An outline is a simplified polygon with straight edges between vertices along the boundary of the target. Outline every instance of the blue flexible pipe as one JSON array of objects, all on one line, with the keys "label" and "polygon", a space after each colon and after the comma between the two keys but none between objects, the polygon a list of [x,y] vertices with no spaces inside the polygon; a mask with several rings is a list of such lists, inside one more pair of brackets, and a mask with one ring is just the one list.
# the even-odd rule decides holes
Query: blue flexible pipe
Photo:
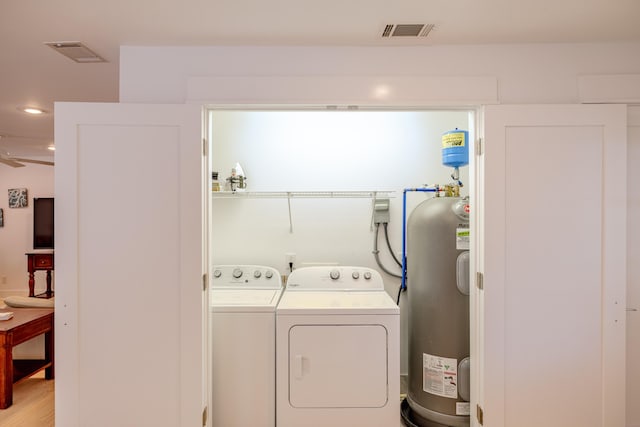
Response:
[{"label": "blue flexible pipe", "polygon": [[437,192],[440,190],[437,188],[424,187],[422,188],[408,188],[403,190],[403,210],[402,233],[402,269],[401,290],[406,290],[407,285],[406,284],[407,269],[406,260],[406,196],[407,192],[411,191],[420,192]]}]

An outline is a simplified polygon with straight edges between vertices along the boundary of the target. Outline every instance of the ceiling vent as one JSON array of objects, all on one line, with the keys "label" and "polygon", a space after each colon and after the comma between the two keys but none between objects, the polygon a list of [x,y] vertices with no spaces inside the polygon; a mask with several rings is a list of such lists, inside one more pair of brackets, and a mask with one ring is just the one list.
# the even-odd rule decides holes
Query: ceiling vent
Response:
[{"label": "ceiling vent", "polygon": [[428,35],[434,27],[434,24],[387,24],[384,28],[382,34],[382,38],[409,37],[427,37]]},{"label": "ceiling vent", "polygon": [[106,60],[102,58],[82,43],[80,42],[47,42],[45,44],[61,54],[78,63],[95,63],[106,62]]}]

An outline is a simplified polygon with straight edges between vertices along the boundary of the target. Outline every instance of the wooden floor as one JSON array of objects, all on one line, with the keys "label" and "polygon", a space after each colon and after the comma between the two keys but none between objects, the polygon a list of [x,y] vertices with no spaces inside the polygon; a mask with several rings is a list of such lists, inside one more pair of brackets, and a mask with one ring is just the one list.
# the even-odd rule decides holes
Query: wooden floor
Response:
[{"label": "wooden floor", "polygon": [[26,379],[14,386],[13,399],[13,405],[6,409],[0,409],[0,426],[5,427],[54,427],[54,380],[48,380],[44,379],[44,373],[39,373],[30,378]]},{"label": "wooden floor", "polygon": [[[0,409],[0,427],[54,427],[54,380],[48,380],[44,379],[44,373],[42,372],[29,378],[14,386],[13,405],[4,410]],[[401,377],[402,391],[406,393],[406,377]]]}]

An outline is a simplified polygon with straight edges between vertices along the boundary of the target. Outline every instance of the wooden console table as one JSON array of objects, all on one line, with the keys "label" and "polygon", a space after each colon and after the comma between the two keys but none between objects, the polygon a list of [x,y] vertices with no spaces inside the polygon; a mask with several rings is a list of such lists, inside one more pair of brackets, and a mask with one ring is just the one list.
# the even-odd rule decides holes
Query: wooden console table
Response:
[{"label": "wooden console table", "polygon": [[[44,369],[46,379],[54,379],[54,310],[49,308],[43,309],[37,308],[12,308],[3,311],[11,311],[15,314],[10,320],[0,321],[0,409],[5,409],[13,404],[13,384]],[[45,360],[13,360],[13,347],[29,340],[41,334],[45,334]]]},{"label": "wooden console table", "polygon": [[[54,253],[27,253],[27,265],[29,276],[29,297],[38,297],[51,298],[53,295],[51,284],[52,280],[51,273],[54,269]],[[45,292],[34,296],[35,283],[34,272],[39,270],[46,270],[46,281],[47,287]]]}]

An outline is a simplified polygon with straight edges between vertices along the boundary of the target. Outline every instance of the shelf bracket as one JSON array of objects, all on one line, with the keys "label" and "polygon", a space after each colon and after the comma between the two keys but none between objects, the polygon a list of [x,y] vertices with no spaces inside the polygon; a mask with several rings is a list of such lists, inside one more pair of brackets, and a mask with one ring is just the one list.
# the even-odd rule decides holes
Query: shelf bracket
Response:
[{"label": "shelf bracket", "polygon": [[289,231],[291,235],[293,232],[292,220],[291,203],[291,199],[292,195],[291,192],[287,192],[288,209],[289,219],[290,230]]}]

